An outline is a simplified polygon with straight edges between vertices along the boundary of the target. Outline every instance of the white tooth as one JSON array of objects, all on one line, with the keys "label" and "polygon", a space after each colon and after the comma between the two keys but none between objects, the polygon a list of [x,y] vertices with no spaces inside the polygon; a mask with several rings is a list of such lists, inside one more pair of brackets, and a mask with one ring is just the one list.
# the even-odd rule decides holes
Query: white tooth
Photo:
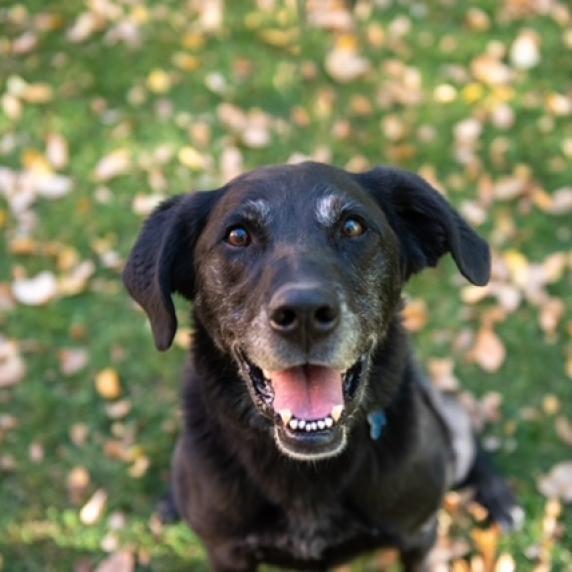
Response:
[{"label": "white tooth", "polygon": [[298,427],[298,420],[296,419],[292,419],[291,421],[290,419],[289,425],[292,430],[296,430]]},{"label": "white tooth", "polygon": [[319,420],[317,423],[319,429],[322,430],[324,429],[326,425],[324,420]]},{"label": "white tooth", "polygon": [[306,432],[311,432],[312,430],[312,425],[311,423],[307,423],[305,428]]},{"label": "white tooth", "polygon": [[284,409],[278,412],[283,421],[284,425],[288,425],[289,422],[292,417],[292,412],[288,409]]},{"label": "white tooth", "polygon": [[317,426],[318,427],[316,422],[313,422],[312,425],[312,430],[315,431],[317,430]]},{"label": "white tooth", "polygon": [[306,424],[305,420],[299,420],[298,423],[298,428],[302,430],[305,426]]},{"label": "white tooth", "polygon": [[333,426],[334,423],[332,418],[328,416],[329,417],[326,417],[324,421],[326,426],[327,427],[329,428]]},{"label": "white tooth", "polygon": [[272,379],[271,378],[271,373],[266,370],[262,370],[264,378],[268,380]]},{"label": "white tooth", "polygon": [[337,422],[340,418],[343,411],[343,405],[337,405],[332,408],[331,413],[331,417],[333,418],[334,422]]}]

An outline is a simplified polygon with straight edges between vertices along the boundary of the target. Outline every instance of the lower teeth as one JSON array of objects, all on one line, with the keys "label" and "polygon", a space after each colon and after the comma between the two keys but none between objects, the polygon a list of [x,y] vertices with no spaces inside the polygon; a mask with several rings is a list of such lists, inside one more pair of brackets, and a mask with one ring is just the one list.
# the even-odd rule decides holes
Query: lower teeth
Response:
[{"label": "lower teeth", "polygon": [[331,416],[329,416],[322,419],[314,421],[308,421],[292,418],[287,425],[291,430],[296,431],[302,431],[309,432],[320,431],[331,428],[335,423]]}]

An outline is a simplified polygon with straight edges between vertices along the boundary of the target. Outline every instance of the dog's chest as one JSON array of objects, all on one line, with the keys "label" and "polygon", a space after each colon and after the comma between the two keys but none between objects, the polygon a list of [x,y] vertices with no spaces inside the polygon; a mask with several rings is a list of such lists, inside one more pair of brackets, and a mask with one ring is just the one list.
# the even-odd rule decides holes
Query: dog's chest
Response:
[{"label": "dog's chest", "polygon": [[328,561],[342,550],[347,551],[352,545],[379,544],[386,535],[380,530],[366,525],[349,509],[336,501],[317,505],[302,503],[296,503],[275,520],[274,524],[264,530],[249,534],[247,540],[248,547],[258,559],[270,562],[281,563]]}]

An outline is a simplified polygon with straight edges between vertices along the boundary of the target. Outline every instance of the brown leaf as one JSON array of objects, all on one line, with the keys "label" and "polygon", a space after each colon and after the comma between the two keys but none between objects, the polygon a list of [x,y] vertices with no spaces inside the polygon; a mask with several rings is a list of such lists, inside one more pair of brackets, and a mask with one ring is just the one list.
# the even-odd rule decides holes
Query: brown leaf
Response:
[{"label": "brown leaf", "polygon": [[572,502],[572,461],[567,461],[556,465],[545,475],[540,478],[538,482],[538,487],[541,493],[547,497],[553,499],[560,499],[565,502]]},{"label": "brown leaf", "polygon": [[442,391],[456,391],[459,387],[459,382],[454,373],[454,363],[452,359],[448,358],[444,358],[442,359],[430,359],[428,362],[428,370],[433,384]]},{"label": "brown leaf", "polygon": [[67,481],[67,487],[69,496],[72,503],[77,505],[83,501],[88,488],[91,482],[91,478],[88,470],[84,467],[76,467],[68,474]]},{"label": "brown leaf", "polygon": [[10,387],[20,382],[24,377],[26,373],[26,366],[20,354],[18,345],[15,341],[9,340],[0,335],[0,388]]},{"label": "brown leaf", "polygon": [[325,68],[328,74],[336,81],[343,84],[352,82],[368,73],[370,69],[370,62],[363,56],[358,53],[357,48],[357,44],[353,36],[343,36],[338,42],[334,49],[327,54],[325,62]]},{"label": "brown leaf", "polygon": [[116,553],[101,562],[95,570],[95,572],[135,572],[135,558],[132,552],[124,550]]},{"label": "brown leaf", "polygon": [[572,423],[567,417],[563,416],[559,416],[556,420],[555,425],[556,432],[561,440],[565,443],[572,446]]},{"label": "brown leaf", "polygon": [[478,333],[476,338],[476,342],[474,346],[470,351],[468,356],[470,360],[476,363],[485,371],[490,373],[498,371],[502,366],[506,357],[506,350],[502,341],[491,327],[482,327]]},{"label": "brown leaf", "polygon": [[403,322],[406,329],[411,332],[417,332],[422,330],[426,325],[428,321],[428,316],[427,303],[422,299],[419,298],[408,300],[405,307],[402,312]]},{"label": "brown leaf", "polygon": [[500,529],[495,526],[486,529],[477,529],[473,531],[472,536],[477,549],[480,553],[484,561],[484,568],[485,572],[493,572],[497,555],[500,536]]},{"label": "brown leaf", "polygon": [[61,373],[65,376],[72,376],[85,368],[89,359],[89,354],[85,348],[66,348],[59,351],[58,355]]},{"label": "brown leaf", "polygon": [[131,155],[128,149],[118,149],[103,157],[98,163],[94,172],[94,177],[97,182],[106,182],[121,175],[128,173],[131,167]]},{"label": "brown leaf", "polygon": [[551,297],[541,304],[539,320],[542,330],[549,336],[554,336],[561,321],[565,314],[566,308],[564,303],[560,298]]}]

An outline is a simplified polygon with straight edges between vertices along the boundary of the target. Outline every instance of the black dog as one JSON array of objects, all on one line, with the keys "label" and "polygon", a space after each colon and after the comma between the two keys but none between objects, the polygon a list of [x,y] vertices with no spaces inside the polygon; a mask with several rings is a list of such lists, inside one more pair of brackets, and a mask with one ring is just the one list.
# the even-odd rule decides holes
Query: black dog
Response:
[{"label": "black dog", "polygon": [[195,336],[185,391],[185,425],[174,456],[173,492],[177,509],[206,544],[214,571],[247,571],[264,562],[300,569],[324,569],[379,546],[398,546],[406,571],[423,570],[436,533],[436,513],[448,488],[471,483],[494,519],[511,528],[522,515],[510,491],[479,449],[467,418],[453,399],[433,392],[415,365],[406,335],[400,323],[401,291],[408,278],[450,251],[461,273],[474,284],[486,285],[490,270],[489,247],[429,184],[413,174],[384,166],[359,175],[316,163],[264,168],[239,177],[218,190],[175,197],[161,205],[146,222],[123,276],[130,294],[147,312],[159,350],[170,347],[177,325],[171,294],[175,291],[194,301]]}]

